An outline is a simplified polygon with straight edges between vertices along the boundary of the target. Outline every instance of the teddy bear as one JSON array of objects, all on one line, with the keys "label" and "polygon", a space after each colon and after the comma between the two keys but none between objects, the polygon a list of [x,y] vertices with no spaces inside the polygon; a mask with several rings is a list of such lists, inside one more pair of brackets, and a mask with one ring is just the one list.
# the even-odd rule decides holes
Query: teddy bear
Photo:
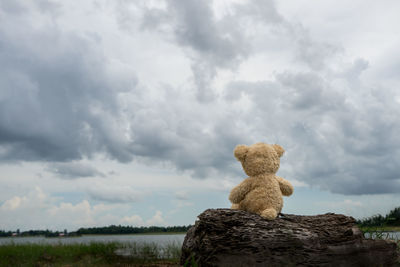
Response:
[{"label": "teddy bear", "polygon": [[280,158],[283,154],[284,150],[281,146],[276,144],[272,145],[263,143],[257,143],[249,146],[243,145],[238,145],[234,150],[234,156],[240,161],[245,172],[249,177],[231,190],[229,198],[232,204],[232,209],[244,210],[249,212],[256,213],[268,220],[274,220],[280,212],[283,206],[283,200],[282,195],[289,196],[293,193],[293,187],[290,182],[281,177],[275,175],[280,166]]}]

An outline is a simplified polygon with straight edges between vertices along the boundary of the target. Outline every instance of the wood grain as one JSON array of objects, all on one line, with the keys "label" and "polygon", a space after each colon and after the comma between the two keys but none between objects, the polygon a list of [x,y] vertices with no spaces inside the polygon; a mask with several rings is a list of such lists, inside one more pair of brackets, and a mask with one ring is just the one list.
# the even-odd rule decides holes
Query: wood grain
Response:
[{"label": "wood grain", "polygon": [[270,221],[266,220],[258,215],[239,210],[225,209],[208,209],[199,215],[195,225],[187,232],[182,248],[181,264],[189,262],[193,256],[199,266],[312,266],[395,266],[399,256],[396,249],[396,244],[390,241],[365,239],[355,223],[355,219],[344,215],[329,213],[323,215],[305,216],[282,214],[277,219]]}]

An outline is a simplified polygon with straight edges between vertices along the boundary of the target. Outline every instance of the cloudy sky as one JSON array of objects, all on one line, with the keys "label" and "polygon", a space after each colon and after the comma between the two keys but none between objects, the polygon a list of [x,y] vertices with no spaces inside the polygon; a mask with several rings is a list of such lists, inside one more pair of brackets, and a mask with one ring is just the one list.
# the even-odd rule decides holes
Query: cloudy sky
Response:
[{"label": "cloudy sky", "polygon": [[68,229],[115,224],[140,226],[155,225],[185,225],[194,223],[197,215],[207,208],[229,207],[228,191],[246,177],[233,155],[236,144],[277,143],[286,149],[278,174],[295,185],[295,193],[285,200],[284,213],[315,214],[330,212],[344,213],[359,218],[386,212],[400,204],[400,32],[399,1],[315,1],[217,0],[213,1],[143,0],[95,0],[73,1],[49,0],[0,0],[0,229]]}]

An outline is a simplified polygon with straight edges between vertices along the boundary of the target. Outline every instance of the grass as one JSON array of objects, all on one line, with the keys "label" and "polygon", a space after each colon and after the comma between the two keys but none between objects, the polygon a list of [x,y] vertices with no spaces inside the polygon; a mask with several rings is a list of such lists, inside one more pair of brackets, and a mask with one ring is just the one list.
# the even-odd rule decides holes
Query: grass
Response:
[{"label": "grass", "polygon": [[374,231],[391,232],[400,232],[400,226],[377,226],[373,227],[363,226],[359,226],[359,227],[363,232],[366,231]]},{"label": "grass", "polygon": [[45,244],[9,244],[0,246],[0,267],[11,266],[64,266],[105,266],[133,266],[137,265],[144,266],[178,266],[180,255],[180,246],[176,243],[172,243],[162,246],[155,243],[121,243],[114,242],[110,243],[71,244],[59,244],[55,245]]}]

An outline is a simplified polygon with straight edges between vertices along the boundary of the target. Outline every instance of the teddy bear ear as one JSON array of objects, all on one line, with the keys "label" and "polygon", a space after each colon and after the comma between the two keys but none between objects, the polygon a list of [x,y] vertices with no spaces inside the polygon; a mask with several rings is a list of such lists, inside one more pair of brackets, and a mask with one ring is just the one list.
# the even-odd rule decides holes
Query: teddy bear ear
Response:
[{"label": "teddy bear ear", "polygon": [[276,144],[275,144],[273,145],[272,145],[274,149],[277,153],[279,157],[281,157],[285,151],[280,145]]},{"label": "teddy bear ear", "polygon": [[245,145],[237,145],[234,150],[234,155],[239,161],[243,161],[249,149],[249,147]]}]

